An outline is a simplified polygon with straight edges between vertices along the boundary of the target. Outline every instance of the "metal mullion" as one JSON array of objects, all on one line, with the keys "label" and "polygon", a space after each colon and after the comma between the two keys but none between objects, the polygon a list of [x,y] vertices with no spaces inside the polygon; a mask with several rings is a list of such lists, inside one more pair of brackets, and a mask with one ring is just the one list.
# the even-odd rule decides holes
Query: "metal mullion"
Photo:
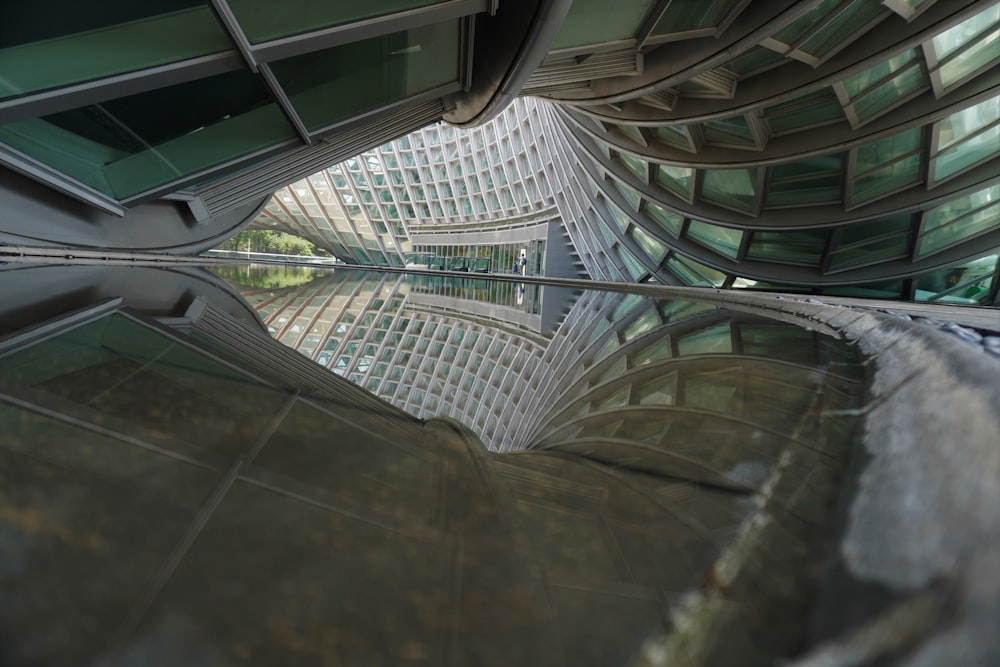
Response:
[{"label": "metal mullion", "polygon": [[270,94],[276,101],[289,122],[295,129],[300,138],[308,145],[312,145],[312,140],[307,129],[271,70],[267,65],[258,63],[253,51],[253,47],[232,10],[227,0],[210,0],[211,7],[217,18],[243,58],[251,72],[259,74]]},{"label": "metal mullion", "polygon": [[306,32],[253,44],[250,49],[256,62],[264,63],[322,50],[415,28],[461,18],[488,11],[489,0],[448,0],[426,6]]},{"label": "metal mullion", "polygon": [[54,190],[106,213],[119,217],[125,217],[126,210],[117,200],[18,150],[0,142],[0,164],[30,179],[41,183]]},{"label": "metal mullion", "polygon": [[300,138],[307,145],[312,145],[315,141],[289,98],[268,64],[259,64],[258,71],[267,88],[289,122],[295,129]]},{"label": "metal mullion", "polygon": [[666,11],[672,0],[658,0],[657,3],[651,11],[642,25],[637,35],[637,48],[642,49],[647,46],[647,43],[656,25]]}]

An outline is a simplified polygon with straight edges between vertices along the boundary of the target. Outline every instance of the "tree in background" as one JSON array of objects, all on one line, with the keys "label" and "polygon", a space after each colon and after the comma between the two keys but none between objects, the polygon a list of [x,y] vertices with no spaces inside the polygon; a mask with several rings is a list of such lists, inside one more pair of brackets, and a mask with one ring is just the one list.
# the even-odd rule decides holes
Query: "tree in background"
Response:
[{"label": "tree in background", "polygon": [[269,230],[243,230],[218,246],[218,249],[244,252],[248,251],[253,252],[289,255],[304,255],[330,257],[330,253],[316,246],[307,240],[284,232]]}]

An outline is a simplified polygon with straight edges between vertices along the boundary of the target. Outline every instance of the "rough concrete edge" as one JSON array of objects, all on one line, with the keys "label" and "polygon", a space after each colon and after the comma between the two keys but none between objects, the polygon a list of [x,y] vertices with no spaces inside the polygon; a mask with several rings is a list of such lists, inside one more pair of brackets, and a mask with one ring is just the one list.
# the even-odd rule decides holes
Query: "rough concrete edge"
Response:
[{"label": "rough concrete edge", "polygon": [[[849,575],[895,591],[897,603],[869,625],[818,649],[794,664],[798,667],[843,667],[875,663],[916,666],[1000,664],[1000,638],[994,629],[1000,626],[1000,360],[983,349],[932,326],[862,308],[827,306],[790,300],[778,307],[781,312],[817,321],[852,340],[871,358],[870,402],[864,412],[862,444],[870,458],[860,473],[856,494],[849,501],[847,526],[838,549]],[[910,606],[922,604],[928,590],[947,590],[929,620],[903,622],[900,632],[877,630],[886,618],[911,618]],[[765,311],[775,309],[772,304],[756,304]]]}]

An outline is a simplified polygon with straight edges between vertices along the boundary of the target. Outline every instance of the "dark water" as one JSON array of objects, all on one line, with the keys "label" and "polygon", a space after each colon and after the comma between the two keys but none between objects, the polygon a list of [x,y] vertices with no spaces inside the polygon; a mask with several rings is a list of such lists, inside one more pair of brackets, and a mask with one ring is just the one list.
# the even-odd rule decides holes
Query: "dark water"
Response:
[{"label": "dark water", "polygon": [[[812,625],[854,447],[857,413],[866,391],[862,361],[852,345],[800,327],[710,305],[618,293],[391,274],[226,267],[223,282],[204,270],[88,267],[21,267],[0,272],[4,338],[0,340],[0,543],[4,556],[0,570],[0,665],[326,665],[768,665],[795,655],[816,640]],[[306,356],[340,376],[319,373]]]}]

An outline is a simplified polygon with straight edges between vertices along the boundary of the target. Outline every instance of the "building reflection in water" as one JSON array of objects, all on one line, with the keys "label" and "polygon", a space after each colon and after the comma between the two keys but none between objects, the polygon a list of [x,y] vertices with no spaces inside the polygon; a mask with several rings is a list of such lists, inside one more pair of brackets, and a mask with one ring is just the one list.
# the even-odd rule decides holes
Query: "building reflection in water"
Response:
[{"label": "building reflection in water", "polygon": [[[807,626],[832,536],[832,519],[852,451],[854,415],[866,388],[857,352],[841,342],[795,326],[698,304],[600,292],[556,297],[556,321],[543,325],[546,295],[516,323],[509,304],[445,296],[394,276],[340,273],[298,286],[244,292],[278,336],[300,317],[300,350],[332,366],[350,356],[338,378],[234,315],[234,296],[204,271],[173,283],[152,270],[78,271],[59,299],[51,267],[0,270],[0,290],[28,293],[46,288],[44,303],[78,310],[37,326],[30,320],[54,314],[25,300],[2,313],[9,330],[0,343],[0,456],[4,495],[0,534],[5,553],[0,614],[2,664],[705,665],[768,665],[815,642],[825,629]],[[418,383],[441,380],[436,417],[421,419],[349,382],[359,372],[363,381]],[[159,284],[164,305],[106,299],[125,278],[138,295],[143,284]],[[469,415],[490,415],[496,452],[485,448]],[[355,341],[363,354],[342,354]],[[410,400],[396,387],[393,403]]]}]

